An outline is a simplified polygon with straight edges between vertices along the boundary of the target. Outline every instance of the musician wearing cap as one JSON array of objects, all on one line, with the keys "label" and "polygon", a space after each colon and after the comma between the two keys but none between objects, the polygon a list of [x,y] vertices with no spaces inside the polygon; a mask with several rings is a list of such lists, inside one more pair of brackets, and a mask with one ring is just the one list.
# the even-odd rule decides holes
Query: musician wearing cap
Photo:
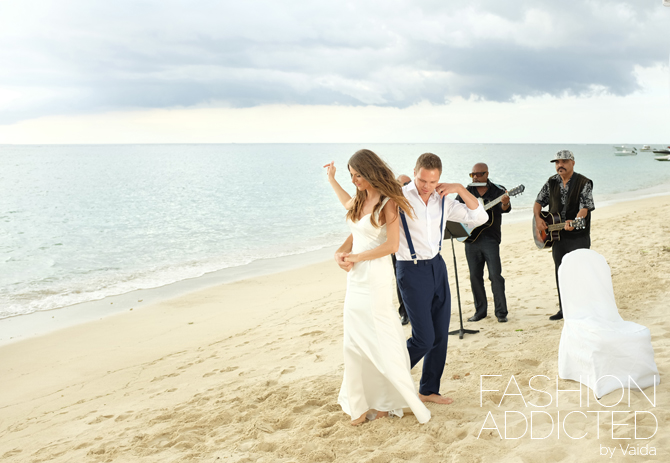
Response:
[{"label": "musician wearing cap", "polygon": [[[511,208],[510,198],[504,186],[494,184],[489,179],[488,165],[482,163],[476,163],[469,174],[473,181],[471,185],[467,186],[467,190],[477,198],[481,198],[485,205],[495,203],[493,207],[487,209],[488,218],[487,222],[471,231],[470,235],[465,241],[465,251],[469,269],[471,286],[474,302],[475,314],[467,320],[473,323],[487,317],[487,299],[484,281],[484,265],[486,264],[493,294],[495,315],[500,323],[506,323],[508,313],[505,292],[505,281],[502,275],[502,268],[500,256],[501,228],[502,214],[510,212]],[[455,199],[462,202],[461,197]]]},{"label": "musician wearing cap", "polygon": [[[534,206],[535,236],[545,236],[552,227],[558,227],[557,238],[550,243],[555,266],[556,283],[559,294],[559,311],[555,315],[549,316],[550,320],[559,320],[563,318],[562,307],[560,299],[560,289],[558,285],[558,270],[564,255],[577,249],[590,248],[590,223],[591,213],[595,208],[592,192],[594,183],[586,177],[574,171],[575,160],[572,152],[568,150],[560,150],[551,162],[555,164],[557,174],[549,178],[542,188],[537,197]],[[546,224],[551,214],[554,218],[552,225]],[[541,209],[548,206],[548,214]]]}]

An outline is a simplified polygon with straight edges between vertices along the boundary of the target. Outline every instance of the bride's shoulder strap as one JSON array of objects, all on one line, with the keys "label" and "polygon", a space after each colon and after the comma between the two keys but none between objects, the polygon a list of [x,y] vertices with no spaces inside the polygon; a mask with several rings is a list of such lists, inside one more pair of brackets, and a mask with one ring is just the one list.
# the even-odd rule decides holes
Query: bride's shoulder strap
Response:
[{"label": "bride's shoulder strap", "polygon": [[386,204],[390,199],[389,197],[383,197],[385,198],[381,201],[381,205],[379,208],[376,212],[376,217],[379,217]]}]

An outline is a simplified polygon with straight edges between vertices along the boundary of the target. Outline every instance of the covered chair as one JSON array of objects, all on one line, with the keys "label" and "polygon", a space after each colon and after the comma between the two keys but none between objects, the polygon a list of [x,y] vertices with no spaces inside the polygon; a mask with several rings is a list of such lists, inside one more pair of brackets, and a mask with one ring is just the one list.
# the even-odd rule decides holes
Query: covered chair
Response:
[{"label": "covered chair", "polygon": [[558,272],[564,323],[560,341],[558,360],[559,377],[580,382],[593,390],[598,399],[619,388],[643,389],[660,383],[660,377],[655,363],[650,331],[647,327],[621,319],[615,301],[610,268],[603,256],[589,249],[579,249],[565,255]]}]

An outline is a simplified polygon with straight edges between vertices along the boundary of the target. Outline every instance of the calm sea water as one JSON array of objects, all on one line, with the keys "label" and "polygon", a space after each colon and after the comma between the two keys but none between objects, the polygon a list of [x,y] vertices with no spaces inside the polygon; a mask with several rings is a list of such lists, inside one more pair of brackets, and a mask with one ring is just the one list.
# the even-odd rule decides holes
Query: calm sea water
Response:
[{"label": "calm sea water", "polygon": [[286,144],[232,145],[176,145],[0,146],[0,318],[57,308],[144,288],[157,287],[220,269],[242,266],[256,260],[305,253],[340,243],[347,234],[343,211],[326,180],[323,163],[336,161],[338,180],[352,193],[345,162],[356,150],[364,147],[374,150],[387,161],[397,174],[410,174],[418,154],[429,151],[438,154],[444,162],[443,181],[469,183],[468,173],[475,162],[487,162],[492,180],[509,188],[524,183],[527,192],[513,201],[516,215],[530,209],[538,190],[554,170],[549,161],[558,149],[570,148],[576,155],[576,170],[594,179],[596,202],[614,195],[634,196],[650,191],[670,191],[670,163],[655,162],[652,154],[643,152],[635,157],[614,157],[612,145],[372,144]]}]

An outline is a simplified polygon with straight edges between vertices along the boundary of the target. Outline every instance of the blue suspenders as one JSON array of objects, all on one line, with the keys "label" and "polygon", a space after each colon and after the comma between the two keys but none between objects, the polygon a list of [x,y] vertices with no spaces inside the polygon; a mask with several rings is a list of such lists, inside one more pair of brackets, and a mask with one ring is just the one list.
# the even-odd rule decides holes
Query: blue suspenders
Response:
[{"label": "blue suspenders", "polygon": [[[405,234],[412,259],[415,265],[417,264],[417,258],[416,254],[410,234],[406,219],[404,212],[400,208],[400,216]],[[444,206],[445,198],[443,195],[442,200],[441,208],[440,235],[439,247],[438,254],[441,250],[443,235],[442,233],[444,221],[443,222],[444,214]]]}]

